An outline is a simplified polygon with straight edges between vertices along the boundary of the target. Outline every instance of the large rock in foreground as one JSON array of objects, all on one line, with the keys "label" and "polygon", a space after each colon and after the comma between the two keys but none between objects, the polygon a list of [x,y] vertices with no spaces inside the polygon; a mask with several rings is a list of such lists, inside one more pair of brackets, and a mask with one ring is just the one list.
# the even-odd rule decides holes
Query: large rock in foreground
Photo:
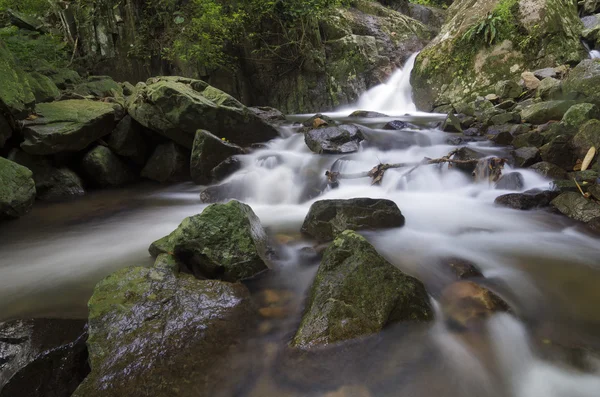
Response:
[{"label": "large rock in foreground", "polygon": [[346,124],[338,126],[313,129],[305,133],[305,142],[311,151],[318,154],[340,154],[356,152],[360,148],[359,143],[365,139],[364,135],[358,126],[353,124]]},{"label": "large rock in foreground", "polygon": [[278,136],[277,129],[263,120],[257,115],[231,96],[201,81],[179,77],[161,77],[148,80],[146,85],[140,84],[137,90],[128,103],[129,114],[139,123],[184,146],[191,149],[194,138],[197,130],[202,129],[207,130],[236,144],[244,146],[267,141]]},{"label": "large rock in foreground", "polygon": [[109,276],[97,285],[89,302],[89,335],[88,344],[92,371],[73,395],[75,397],[113,397],[150,395],[156,397],[215,395],[224,382],[234,381],[239,374],[230,366],[235,365],[226,355],[251,324],[254,312],[247,288],[241,284],[232,284],[218,281],[198,280],[189,275],[176,275],[170,267],[157,266],[153,268],[136,267],[123,269]]},{"label": "large rock in foreground", "polygon": [[184,266],[198,277],[214,278],[230,281],[237,281],[252,277],[268,269],[269,263],[267,256],[267,236],[258,219],[249,206],[234,200],[226,204],[215,204],[208,206],[201,214],[185,218],[177,229],[168,236],[153,243],[150,248],[150,253],[155,256],[163,252],[173,253]]},{"label": "large rock in foreground", "polygon": [[88,354],[85,342],[87,335],[84,320],[34,319],[32,320],[17,320],[0,323],[0,397],[70,397],[81,382],[89,372],[89,366],[87,362]]},{"label": "large rock in foreground", "polygon": [[332,243],[326,251],[310,291],[306,309],[300,325],[292,342],[292,346],[306,348],[338,342],[379,332],[388,324],[404,321],[429,321],[433,319],[433,313],[426,290],[420,281],[405,274],[384,259],[364,238],[352,231],[345,231]]},{"label": "large rock in foreground", "polygon": [[27,213],[33,205],[35,198],[36,191],[32,173],[29,169],[7,159],[0,157],[0,219],[8,219],[17,218]]},{"label": "large rock in foreground", "polygon": [[580,193],[570,192],[566,192],[555,198],[551,203],[552,205],[565,215],[573,219],[584,222],[588,222],[595,218],[600,217],[600,205],[583,197]]},{"label": "large rock in foreground", "polygon": [[81,100],[68,100],[56,102],[38,104],[35,109],[38,119],[25,121],[23,132],[25,140],[21,145],[22,149],[30,154],[41,155],[54,154],[65,151],[78,151],[84,149],[98,139],[112,132],[115,124],[115,105],[110,103]]},{"label": "large rock in foreground", "polygon": [[356,198],[345,200],[323,200],[315,202],[311,207],[303,223],[301,231],[322,242],[331,241],[339,234],[346,230],[369,230],[400,227],[404,225],[405,219],[400,210],[393,201],[385,199]]},{"label": "large rock in foreground", "polygon": [[212,178],[211,173],[214,168],[227,159],[232,156],[245,153],[243,149],[237,145],[225,141],[207,131],[201,130],[196,133],[193,145],[190,168],[192,180],[197,184],[208,184]]}]

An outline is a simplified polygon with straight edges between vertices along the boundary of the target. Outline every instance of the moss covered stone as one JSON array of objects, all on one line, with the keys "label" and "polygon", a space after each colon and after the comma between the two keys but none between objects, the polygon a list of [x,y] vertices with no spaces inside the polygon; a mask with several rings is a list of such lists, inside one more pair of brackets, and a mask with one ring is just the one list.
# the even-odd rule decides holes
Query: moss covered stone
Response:
[{"label": "moss covered stone", "polygon": [[535,164],[530,167],[530,169],[547,178],[555,180],[562,180],[567,178],[566,171],[560,167],[554,164],[547,162],[542,161]]},{"label": "moss covered stone", "polygon": [[148,137],[144,135],[143,127],[136,122],[128,115],[119,122],[111,134],[107,141],[109,148],[120,156],[130,159],[138,165],[144,165],[149,155]]},{"label": "moss covered stone", "polygon": [[201,214],[186,218],[175,231],[168,236],[153,243],[149,250],[151,254],[155,255],[161,252],[171,253],[194,274],[200,277],[215,278],[230,281],[235,281],[250,278],[268,269],[270,265],[267,255],[267,238],[259,220],[250,207],[237,201],[231,201],[226,204],[213,204],[207,207]]},{"label": "moss covered stone", "polygon": [[553,100],[551,101],[536,103],[527,107],[521,111],[521,117],[523,121],[535,124],[542,124],[552,120],[561,120],[565,113],[577,102],[570,100]]},{"label": "moss covered stone", "polygon": [[237,376],[229,371],[223,371],[222,364],[226,362],[228,352],[252,323],[254,311],[247,288],[242,285],[208,280],[198,280],[189,275],[176,275],[168,264],[169,258],[160,258],[167,263],[151,268],[135,267],[119,270],[98,283],[89,302],[89,338],[87,342],[90,356],[89,360],[92,371],[72,396],[77,397],[124,396],[150,395],[158,397],[205,395],[216,395],[225,381]]},{"label": "moss covered stone", "polygon": [[31,208],[34,202],[36,193],[34,181],[32,177],[32,173],[29,169],[7,159],[0,157],[0,219],[8,219],[17,218],[27,213]]},{"label": "moss covered stone", "polygon": [[595,218],[600,217],[600,205],[583,197],[579,192],[565,192],[553,200],[551,204],[563,214],[573,219],[584,222],[588,222]]},{"label": "moss covered stone", "polygon": [[574,68],[570,72],[568,76],[563,83],[563,92],[573,98],[600,106],[600,92],[597,88],[600,84],[600,60],[596,59],[588,59],[581,62]]},{"label": "moss covered stone", "polygon": [[124,95],[122,86],[108,76],[91,76],[84,82],[77,84],[73,89],[74,92],[83,96],[91,96],[100,98],[109,97],[123,97]]},{"label": "moss covered stone", "polygon": [[581,103],[573,106],[565,113],[560,123],[566,128],[571,131],[575,131],[579,129],[583,124],[592,119],[596,119],[600,118],[600,111],[596,105],[588,103]]},{"label": "moss covered stone", "polygon": [[189,151],[174,142],[168,142],[157,146],[144,167],[141,172],[141,176],[161,183],[188,181],[190,176],[189,171]]},{"label": "moss covered stone", "polygon": [[49,102],[56,100],[60,96],[60,92],[55,83],[48,77],[44,75],[37,72],[32,72],[27,74],[28,82],[31,89],[35,97],[36,103]]},{"label": "moss covered stone", "polygon": [[84,100],[67,100],[57,102],[37,104],[35,110],[39,118],[25,121],[23,132],[25,140],[20,146],[28,153],[38,155],[54,154],[65,151],[78,151],[85,148],[98,139],[108,134],[113,130],[115,123],[115,111],[114,104]]},{"label": "moss covered stone", "polygon": [[582,125],[577,134],[573,137],[572,142],[571,141],[576,157],[583,160],[588,151],[591,147],[595,147],[597,151],[600,150],[600,121],[595,119],[594,120],[590,120],[586,123]]},{"label": "moss covered stone", "polygon": [[4,116],[5,115],[0,114],[0,148],[4,147],[5,144],[7,140],[11,137],[13,132],[12,127],[8,121]]},{"label": "moss covered stone", "polygon": [[211,180],[211,171],[222,162],[228,158],[235,155],[243,154],[244,150],[240,147],[216,136],[207,131],[199,130],[196,134],[193,145],[190,164],[190,169],[192,180],[197,184],[208,184]]},{"label": "moss covered stone", "polygon": [[35,97],[29,85],[29,80],[26,73],[16,64],[13,54],[7,49],[4,43],[0,42],[0,104],[16,118],[25,118],[30,111],[35,101]]},{"label": "moss covered stone", "polygon": [[86,154],[82,159],[81,166],[88,180],[94,185],[100,187],[112,187],[123,186],[136,180],[136,176],[129,166],[108,148],[104,146],[97,146]]},{"label": "moss covered stone", "polygon": [[337,237],[325,252],[309,294],[306,308],[299,327],[292,341],[292,346],[306,348],[338,342],[372,334],[380,331],[388,324],[405,321],[429,321],[433,319],[433,312],[429,302],[429,298],[422,283],[416,279],[405,274],[384,259],[364,238],[352,231],[346,231]]}]

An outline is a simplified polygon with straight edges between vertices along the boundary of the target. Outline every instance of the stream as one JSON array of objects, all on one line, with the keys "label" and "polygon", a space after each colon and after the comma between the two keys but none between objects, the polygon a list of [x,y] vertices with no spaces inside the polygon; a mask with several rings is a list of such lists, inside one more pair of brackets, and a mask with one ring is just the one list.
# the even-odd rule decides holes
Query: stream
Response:
[{"label": "stream", "polygon": [[[440,115],[417,113],[410,97],[409,75],[414,57],[386,83],[365,92],[356,105],[326,114],[335,119],[362,124],[372,129],[361,151],[348,156],[317,156],[307,148],[295,122],[306,120],[312,115],[290,115],[279,137],[262,148],[240,158],[244,166],[222,183],[235,188],[240,198],[251,206],[272,238],[285,242],[278,247],[280,272],[249,285],[254,294],[271,288],[290,290],[294,296],[287,316],[266,319],[232,359],[253,373],[246,382],[224,385],[222,396],[318,396],[344,385],[367,385],[374,396],[441,396],[596,397],[600,395],[600,362],[580,348],[600,351],[600,240],[572,221],[544,210],[523,212],[494,206],[495,198],[510,191],[495,189],[492,183],[474,183],[472,177],[443,164],[387,170],[381,186],[371,186],[369,178],[341,180],[337,190],[322,186],[325,172],[334,165],[347,174],[365,171],[380,163],[418,162],[425,157],[439,158],[457,147],[447,143],[449,134],[431,127],[444,118]],[[476,262],[488,282],[510,305],[514,313],[494,315],[480,334],[456,333],[447,329],[440,312],[434,324],[430,326],[395,325],[359,344],[351,343],[343,349],[324,351],[289,366],[279,364],[285,343],[294,333],[302,312],[302,300],[316,271],[318,261],[302,256],[302,248],[313,245],[298,233],[311,204],[317,200],[355,197],[387,198],[395,201],[407,220],[403,228],[364,234],[387,261],[423,281],[435,302],[445,278],[435,261],[452,255]],[[199,213],[206,206],[198,198],[204,188],[187,183],[166,187],[146,183],[124,189],[94,192],[76,201],[50,204],[37,203],[26,217],[0,225],[0,320],[33,317],[84,318],[94,284],[110,273],[125,266],[152,264],[147,249],[151,242],[173,231],[184,217]],[[524,190],[548,187],[549,181],[530,170],[520,170],[525,180]],[[508,156],[508,150],[485,140],[466,144],[489,155]],[[403,120],[428,128],[394,131],[380,129],[390,120]],[[350,119],[346,116],[356,109],[384,112],[391,117]],[[320,195],[307,199],[324,187]]]}]

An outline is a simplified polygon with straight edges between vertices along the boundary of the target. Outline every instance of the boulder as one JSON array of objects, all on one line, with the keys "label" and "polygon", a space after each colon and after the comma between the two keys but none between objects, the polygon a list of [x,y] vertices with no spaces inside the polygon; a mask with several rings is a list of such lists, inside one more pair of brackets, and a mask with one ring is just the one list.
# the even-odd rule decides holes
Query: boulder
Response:
[{"label": "boulder", "polygon": [[562,86],[561,81],[554,78],[544,78],[537,89],[536,96],[544,100],[551,100],[560,99],[562,96]]},{"label": "boulder", "polygon": [[521,117],[524,121],[535,124],[542,124],[552,120],[561,120],[566,112],[576,103],[570,100],[554,100],[550,101],[536,103],[522,110]]},{"label": "boulder", "polygon": [[123,95],[127,97],[132,95],[134,94],[136,90],[134,85],[126,81],[127,82],[124,82],[120,83],[123,93]]},{"label": "boulder", "polygon": [[32,208],[35,198],[36,191],[32,173],[29,169],[7,159],[0,157],[0,219],[6,219],[17,218],[26,214]]},{"label": "boulder", "polygon": [[410,123],[399,120],[394,120],[385,124],[382,129],[387,130],[394,130],[413,129],[419,129],[418,127]]},{"label": "boulder", "polygon": [[600,148],[600,120],[591,120],[582,125],[577,134],[573,138],[571,142],[572,147],[576,158],[583,160],[590,148],[595,147],[598,151]]},{"label": "boulder", "polygon": [[568,192],[575,192],[579,193],[579,188],[577,187],[577,183],[572,179],[567,179],[563,180],[555,180],[551,182],[551,187],[553,191],[557,191],[561,193]]},{"label": "boulder", "polygon": [[110,135],[107,141],[108,147],[115,153],[122,157],[130,159],[138,165],[144,165],[148,157],[149,151],[147,140],[143,132],[143,127],[136,122],[127,114],[118,124],[115,129]]},{"label": "boulder", "polygon": [[242,163],[240,159],[236,157],[229,157],[220,163],[215,167],[211,171],[211,180],[217,182],[221,181],[242,168]]},{"label": "boulder", "polygon": [[16,320],[0,323],[0,397],[14,397],[18,396],[37,397],[70,397],[81,382],[89,372],[89,366],[87,362],[88,354],[85,342],[87,337],[85,320],[37,319],[30,320]]},{"label": "boulder", "polygon": [[41,72],[48,76],[56,85],[59,89],[63,90],[67,88],[68,86],[79,83],[82,79],[80,75],[76,71],[69,69],[64,68],[60,69],[53,70],[46,72]]},{"label": "boulder", "polygon": [[510,126],[504,125],[497,128],[489,128],[487,132],[488,133],[487,137],[492,141],[498,145],[510,145],[514,139],[513,135],[509,132]]},{"label": "boulder", "polygon": [[346,230],[373,230],[400,227],[404,226],[405,220],[400,210],[394,202],[386,199],[356,198],[345,200],[321,200],[312,204],[301,228],[302,232],[321,242],[331,241],[339,234]]},{"label": "boulder", "polygon": [[541,158],[539,149],[535,147],[522,147],[517,149],[512,153],[515,159],[516,165],[522,168],[526,168],[536,163],[541,161]]},{"label": "boulder", "polygon": [[561,124],[565,126],[569,130],[577,131],[581,126],[587,122],[592,119],[596,119],[600,118],[600,111],[596,105],[588,103],[580,103],[572,106],[565,114],[562,119]]},{"label": "boulder", "polygon": [[35,102],[35,97],[29,85],[29,80],[27,74],[17,65],[14,57],[3,42],[0,42],[0,76],[2,83],[0,86],[0,105],[15,118],[23,118],[28,115]]},{"label": "boulder", "polygon": [[360,144],[365,138],[359,126],[352,124],[343,124],[345,125],[323,128],[313,129],[305,133],[305,142],[311,151],[318,154],[339,154],[352,153],[358,151]]},{"label": "boulder", "polygon": [[537,76],[536,77],[534,73],[526,71],[521,74],[521,83],[526,90],[530,91],[534,91],[538,89],[541,83],[540,79]]},{"label": "boulder", "polygon": [[244,146],[267,141],[278,136],[277,129],[263,120],[257,115],[228,94],[209,85],[202,81],[173,76],[154,78],[139,86],[136,94],[131,96],[127,103],[129,113],[134,119],[145,127],[153,130],[187,148],[191,150],[197,129],[207,130],[234,143]]},{"label": "boulder", "polygon": [[189,153],[187,150],[173,142],[168,142],[157,146],[141,172],[141,176],[161,183],[174,182],[180,182],[190,179],[189,170]]},{"label": "boulder", "polygon": [[[459,160],[463,161],[472,160],[477,160],[485,157],[485,155],[470,148],[466,147],[462,147],[456,151],[453,157],[454,160]],[[465,164],[456,164],[453,166],[462,171],[466,172],[470,174],[474,171],[476,167],[476,163],[467,163]]]},{"label": "boulder", "polygon": [[136,176],[132,170],[116,155],[108,148],[104,146],[97,146],[88,152],[83,158],[81,162],[81,167],[87,178],[94,186],[101,187],[114,187],[123,186],[136,180]]},{"label": "boulder", "polygon": [[208,184],[211,180],[211,173],[214,168],[227,159],[232,156],[244,153],[244,149],[240,147],[216,136],[207,131],[199,130],[196,134],[193,145],[191,156],[190,170],[192,179],[196,184],[203,185]]},{"label": "boulder", "polygon": [[577,158],[573,150],[570,137],[566,135],[559,135],[548,143],[540,148],[540,153],[543,161],[558,165],[560,167],[566,170],[572,170],[576,162]]},{"label": "boulder", "polygon": [[260,107],[249,107],[248,109],[253,112],[262,119],[266,121],[286,121],[286,116],[282,112],[277,109],[271,107],[265,106]]},{"label": "boulder", "polygon": [[5,117],[5,116],[0,113],[0,148],[3,148],[7,140],[11,137],[13,132],[12,127],[8,121]]},{"label": "boulder", "polygon": [[174,253],[178,260],[190,271],[199,277],[215,278],[227,281],[236,281],[250,278],[269,269],[270,263],[268,256],[267,238],[259,220],[250,207],[234,200],[226,204],[211,204],[201,214],[186,218],[175,231],[166,237],[155,242],[149,250],[152,255],[162,252]]},{"label": "boulder", "polygon": [[341,124],[334,119],[328,116],[319,113],[306,120],[302,122],[302,126],[308,130],[314,128],[324,127],[329,126],[336,126]]},{"label": "boulder", "polygon": [[556,191],[527,191],[523,193],[513,193],[500,196],[495,199],[494,203],[497,205],[519,210],[528,210],[538,208],[548,207],[553,199],[557,197],[560,193]]},{"label": "boulder", "polygon": [[537,78],[541,80],[543,80],[547,78],[555,78],[559,77],[559,75],[556,69],[557,68],[550,67],[548,68],[539,69],[534,71],[533,70],[533,75]]},{"label": "boulder", "polygon": [[510,80],[505,80],[503,81],[499,81],[495,86],[495,92],[498,97],[505,99],[514,99],[518,98],[522,94],[522,90],[521,86],[514,81]]},{"label": "boulder", "polygon": [[524,184],[524,180],[522,174],[518,172],[512,172],[505,174],[496,182],[495,189],[500,190],[511,190],[518,191],[523,190]]},{"label": "boulder", "polygon": [[515,137],[512,144],[515,148],[530,147],[538,147],[543,145],[544,141],[544,137],[539,132],[533,131],[531,132],[524,133]]},{"label": "boulder", "polygon": [[595,104],[596,106],[600,106],[600,92],[596,88],[600,83],[600,62],[596,59],[586,59],[581,62],[574,68],[570,71],[568,76],[563,82],[563,93],[572,98]]},{"label": "boulder", "polygon": [[27,74],[28,82],[31,90],[34,95],[36,103],[49,102],[56,100],[60,96],[60,92],[58,88],[54,82],[48,77],[37,72],[32,72]]},{"label": "boulder", "polygon": [[372,111],[358,110],[353,112],[347,117],[352,118],[374,118],[385,117],[389,117],[388,115],[381,113]]},{"label": "boulder", "polygon": [[451,257],[447,258],[443,258],[441,261],[443,268],[450,271],[456,278],[460,280],[472,278],[476,278],[483,277],[481,272],[474,263],[464,259],[455,257]]},{"label": "boulder", "polygon": [[588,222],[595,218],[600,217],[600,206],[595,202],[585,198],[579,192],[564,192],[552,201],[551,204],[563,214],[573,219],[584,222]]},{"label": "boulder", "polygon": [[175,274],[171,260],[161,258],[154,268],[132,267],[119,270],[98,283],[89,302],[89,333],[88,344],[92,371],[75,392],[72,397],[106,397],[151,395],[157,397],[208,395],[218,395],[228,381],[238,384],[242,382],[241,373],[229,357],[229,353],[252,324],[255,314],[247,288],[241,284],[234,284],[210,280],[198,280],[189,275]]},{"label": "boulder", "polygon": [[503,125],[509,123],[519,123],[520,121],[520,114],[517,112],[504,112],[506,113],[501,113],[491,117],[490,120],[493,125]]},{"label": "boulder", "polygon": [[353,231],[345,231],[337,237],[326,250],[310,290],[304,314],[298,329],[291,343],[293,347],[307,348],[320,346],[351,339],[379,332],[388,324],[408,321],[424,322],[433,320],[433,313],[426,290],[420,281],[404,273],[381,257],[373,247],[362,237]]},{"label": "boulder", "polygon": [[45,155],[54,154],[66,151],[78,151],[84,149],[98,139],[109,134],[113,130],[115,123],[115,105],[108,103],[83,100],[68,100],[56,102],[37,104],[34,110],[39,117],[32,120],[23,121],[23,134],[25,139],[21,146],[28,153],[36,155]]},{"label": "boulder", "polygon": [[109,76],[89,76],[87,80],[76,85],[72,90],[77,94],[86,97],[94,97],[98,98],[113,97],[123,97],[124,95],[122,87]]}]

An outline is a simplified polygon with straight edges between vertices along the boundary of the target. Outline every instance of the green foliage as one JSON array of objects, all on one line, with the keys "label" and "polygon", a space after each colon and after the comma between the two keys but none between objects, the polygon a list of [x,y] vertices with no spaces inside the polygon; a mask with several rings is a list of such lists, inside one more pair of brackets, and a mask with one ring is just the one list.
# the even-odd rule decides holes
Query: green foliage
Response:
[{"label": "green foliage", "polygon": [[468,29],[463,36],[463,39],[467,41],[473,41],[477,39],[482,38],[487,45],[492,45],[497,38],[498,30],[498,25],[502,22],[499,16],[492,12],[491,12],[486,15],[486,17],[477,24]]},{"label": "green foliage", "polygon": [[0,12],[7,11],[5,10],[10,9],[28,14],[36,15],[41,16],[46,15],[51,9],[51,5],[49,0],[0,0]]},{"label": "green foliage", "polygon": [[452,5],[452,1],[438,0],[410,0],[408,1],[412,3],[430,7],[436,7],[446,9],[451,3]]},{"label": "green foliage", "polygon": [[514,39],[518,34],[517,30],[518,20],[516,16],[518,4],[518,0],[503,0],[490,12],[480,21],[467,30],[463,35],[461,40],[473,43],[478,41],[482,41],[486,45],[490,46],[506,39]]},{"label": "green foliage", "polygon": [[42,34],[24,31],[13,26],[0,29],[0,40],[5,43],[8,48],[14,55],[22,66],[29,67],[39,65],[42,60],[55,67],[61,67],[65,66],[69,59],[69,50],[67,45],[60,37],[50,34]]}]

